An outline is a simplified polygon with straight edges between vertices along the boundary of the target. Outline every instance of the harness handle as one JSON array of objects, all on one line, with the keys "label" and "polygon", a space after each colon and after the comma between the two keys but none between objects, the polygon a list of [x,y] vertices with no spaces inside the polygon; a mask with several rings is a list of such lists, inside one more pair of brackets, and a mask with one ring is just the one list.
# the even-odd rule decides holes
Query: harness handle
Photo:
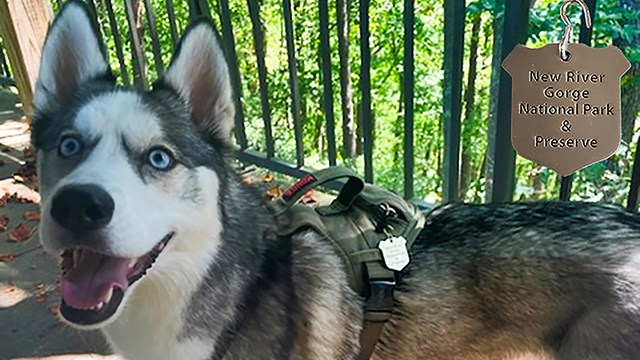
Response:
[{"label": "harness handle", "polygon": [[284,213],[309,191],[319,186],[328,182],[343,178],[348,179],[341,189],[339,195],[330,206],[342,209],[346,209],[350,207],[353,201],[360,193],[364,187],[364,181],[351,169],[344,167],[330,167],[310,174],[301,179],[276,200],[280,209],[277,215]]}]

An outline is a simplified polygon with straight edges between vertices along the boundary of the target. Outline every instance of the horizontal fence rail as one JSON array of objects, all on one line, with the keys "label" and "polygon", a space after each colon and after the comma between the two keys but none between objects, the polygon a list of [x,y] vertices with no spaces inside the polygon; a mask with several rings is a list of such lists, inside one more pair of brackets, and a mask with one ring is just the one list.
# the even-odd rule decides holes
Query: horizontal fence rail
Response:
[{"label": "horizontal fence rail", "polygon": [[[243,3],[226,1],[189,0],[187,5],[170,0],[86,0],[94,10],[104,33],[111,38],[122,83],[148,88],[152,80],[163,73],[181,32],[190,20],[202,16],[211,17],[220,32],[231,78],[237,110],[235,120],[235,137],[240,148],[238,160],[295,177],[302,177],[310,171],[303,128],[310,125],[302,120],[305,109],[301,96],[300,80],[304,74],[299,59],[302,39],[296,32],[296,13],[291,0],[280,0],[282,49],[272,49],[266,40],[261,2],[252,0]],[[321,167],[343,163],[361,168],[367,182],[375,182],[374,162],[376,121],[372,99],[372,62],[373,58],[370,9],[371,0],[347,1],[317,0],[318,69],[321,92],[319,100],[323,113],[322,124],[315,125],[324,131],[321,148],[324,152]],[[497,1],[493,13],[494,46],[491,85],[497,89],[497,97],[490,99],[486,155],[483,167],[488,202],[513,201],[517,158],[511,144],[511,78],[499,65],[516,45],[527,41],[529,30],[527,26],[532,0]],[[469,10],[462,1],[443,1],[444,47],[442,54],[443,78],[441,131],[444,141],[441,157],[442,202],[461,200],[461,149],[463,109],[463,72],[465,53],[465,28]],[[424,173],[416,167],[416,155],[414,140],[420,130],[415,128],[416,104],[416,82],[415,34],[416,15],[420,8],[415,0],[402,0],[401,65],[399,122],[402,139],[400,150],[404,182],[402,189],[405,198],[413,198],[416,173]],[[247,135],[247,115],[243,110],[243,104],[249,97],[242,91],[248,86],[239,71],[241,61],[247,61],[247,55],[252,56],[257,76],[255,98],[259,105],[263,138],[257,139]],[[280,51],[286,59],[284,76],[288,89],[286,129],[276,115],[275,101],[272,97],[268,61],[272,51]],[[636,151],[627,204],[629,210],[637,210],[640,194],[640,157]],[[285,131],[292,142],[295,154],[294,160],[286,161],[279,158],[277,141]],[[232,15],[244,10],[250,22],[250,33],[238,33],[233,25]],[[573,177],[560,178],[559,200],[570,200]],[[345,54],[349,49],[358,51],[352,58],[358,61],[348,65],[340,58],[340,75],[336,69],[334,54]],[[347,29],[351,27],[359,41],[352,46],[334,32],[336,28]],[[253,54],[238,53],[238,38],[250,36]],[[0,81],[10,81],[9,68],[0,46]],[[356,133],[355,149],[350,149],[348,141],[339,142],[335,131],[344,134]],[[580,29],[580,43],[590,44],[592,33],[583,23]],[[350,65],[358,76],[351,90],[351,79],[344,76],[345,67]],[[357,165],[339,157],[348,153],[356,153],[362,161]],[[585,0],[593,16],[596,17],[596,0]],[[126,12],[126,22],[116,17],[116,7]],[[352,110],[357,127],[344,114]],[[336,99],[349,99],[352,103],[334,103]],[[251,144],[263,144],[260,151]],[[334,86],[339,78],[340,88]]]}]

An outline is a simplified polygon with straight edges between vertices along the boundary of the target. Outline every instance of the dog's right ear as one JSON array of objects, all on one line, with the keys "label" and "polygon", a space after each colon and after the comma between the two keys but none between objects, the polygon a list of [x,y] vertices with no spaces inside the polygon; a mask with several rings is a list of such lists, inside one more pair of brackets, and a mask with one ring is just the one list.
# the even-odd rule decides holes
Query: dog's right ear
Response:
[{"label": "dog's right ear", "polygon": [[54,111],[58,109],[74,96],[83,83],[100,77],[104,77],[114,81],[107,60],[105,50],[95,23],[86,6],[82,0],[71,0],[64,5],[49,29],[42,52],[39,74],[34,93],[33,105],[36,112],[45,112]]}]

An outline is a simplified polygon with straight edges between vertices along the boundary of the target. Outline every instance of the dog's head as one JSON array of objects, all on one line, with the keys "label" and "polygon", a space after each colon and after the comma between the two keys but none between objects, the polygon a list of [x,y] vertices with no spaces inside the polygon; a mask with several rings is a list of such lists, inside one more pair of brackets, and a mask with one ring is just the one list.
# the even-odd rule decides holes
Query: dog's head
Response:
[{"label": "dog's head", "polygon": [[62,302],[61,313],[68,322],[83,327],[99,327],[117,318],[136,287],[154,277],[168,275],[177,260],[188,262],[188,256],[195,253],[195,239],[206,239],[209,246],[219,240],[220,225],[218,203],[219,193],[226,176],[234,109],[227,66],[213,27],[207,22],[195,22],[186,31],[166,73],[150,91],[122,88],[115,84],[96,25],[82,1],[72,0],[63,7],[49,30],[43,50],[40,71],[34,96],[33,144],[36,150],[40,183],[42,220],[40,230],[41,241],[48,253],[61,257],[63,275],[61,281]]}]

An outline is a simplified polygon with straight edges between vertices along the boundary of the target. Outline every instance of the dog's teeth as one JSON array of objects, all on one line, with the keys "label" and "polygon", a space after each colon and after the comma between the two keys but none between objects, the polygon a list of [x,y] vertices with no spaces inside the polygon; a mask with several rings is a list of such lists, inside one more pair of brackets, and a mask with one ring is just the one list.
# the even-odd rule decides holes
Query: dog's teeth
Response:
[{"label": "dog's teeth", "polygon": [[129,268],[133,268],[135,265],[137,261],[137,259],[133,258],[135,259],[131,259],[129,264]]},{"label": "dog's teeth", "polygon": [[104,302],[100,302],[96,307],[96,310],[100,310],[104,305]]},{"label": "dog's teeth", "polygon": [[107,294],[106,298],[104,302],[104,303],[108,303],[111,299],[113,292],[113,288],[111,288]]}]

